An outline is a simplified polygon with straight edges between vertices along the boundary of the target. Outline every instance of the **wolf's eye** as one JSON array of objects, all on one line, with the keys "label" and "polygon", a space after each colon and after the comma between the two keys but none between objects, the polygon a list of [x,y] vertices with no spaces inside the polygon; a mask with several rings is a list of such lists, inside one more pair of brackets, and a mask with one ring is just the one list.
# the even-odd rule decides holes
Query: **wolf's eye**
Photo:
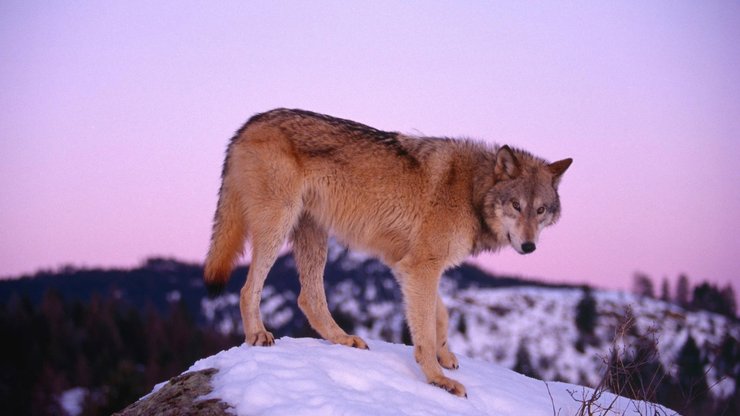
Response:
[{"label": "wolf's eye", "polygon": [[542,206],[537,209],[537,214],[540,215],[544,214],[544,213],[546,209],[546,207],[544,206]]},{"label": "wolf's eye", "polygon": [[512,205],[515,210],[520,212],[521,211],[521,207],[519,203],[516,201],[512,201]]}]

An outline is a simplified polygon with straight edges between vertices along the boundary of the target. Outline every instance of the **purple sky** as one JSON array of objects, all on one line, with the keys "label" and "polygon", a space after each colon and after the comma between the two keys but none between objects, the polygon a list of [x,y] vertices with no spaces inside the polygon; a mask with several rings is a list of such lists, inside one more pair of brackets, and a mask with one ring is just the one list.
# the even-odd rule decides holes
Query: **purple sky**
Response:
[{"label": "purple sky", "polygon": [[356,120],[379,128],[415,134],[473,137],[522,147],[551,160],[572,157],[576,160],[561,182],[564,213],[559,224],[543,232],[536,253],[522,257],[510,250],[476,259],[492,271],[607,287],[630,288],[633,271],[640,270],[660,279],[686,272],[693,281],[740,282],[740,35],[740,3],[727,1],[584,2],[580,4],[553,2],[375,2],[345,6],[345,2],[214,2],[55,2],[2,1],[0,11],[0,277],[68,264],[83,266],[133,266],[152,254],[201,262],[207,249],[225,145],[232,134],[250,115],[276,107],[298,107]]}]

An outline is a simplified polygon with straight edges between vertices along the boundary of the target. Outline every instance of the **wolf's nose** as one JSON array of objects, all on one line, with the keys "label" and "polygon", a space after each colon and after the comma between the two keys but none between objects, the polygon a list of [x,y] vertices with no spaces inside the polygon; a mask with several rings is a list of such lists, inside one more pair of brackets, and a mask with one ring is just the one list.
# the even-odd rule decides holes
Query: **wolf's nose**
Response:
[{"label": "wolf's nose", "polygon": [[535,243],[531,242],[526,242],[522,244],[522,251],[527,254],[532,252],[535,251],[536,247]]}]

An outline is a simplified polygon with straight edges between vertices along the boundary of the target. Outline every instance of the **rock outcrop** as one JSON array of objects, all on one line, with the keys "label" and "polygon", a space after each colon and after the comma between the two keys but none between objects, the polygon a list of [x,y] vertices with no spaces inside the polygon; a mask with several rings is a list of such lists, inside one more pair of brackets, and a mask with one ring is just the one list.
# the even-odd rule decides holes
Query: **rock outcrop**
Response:
[{"label": "rock outcrop", "polygon": [[198,399],[212,391],[211,381],[212,377],[218,370],[211,368],[203,370],[184,373],[169,380],[165,385],[155,392],[146,396],[113,416],[133,416],[156,415],[164,416],[187,415],[220,416],[233,415],[233,412],[229,411],[230,407],[225,403],[217,399]]}]

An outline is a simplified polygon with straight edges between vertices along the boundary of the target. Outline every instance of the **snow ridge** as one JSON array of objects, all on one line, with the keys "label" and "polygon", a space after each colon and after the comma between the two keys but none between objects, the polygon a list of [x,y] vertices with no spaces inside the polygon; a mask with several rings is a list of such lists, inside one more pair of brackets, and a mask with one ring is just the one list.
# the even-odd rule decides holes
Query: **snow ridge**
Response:
[{"label": "snow ridge", "polygon": [[[574,398],[591,395],[591,389],[559,382],[545,382],[523,376],[497,365],[460,356],[461,369],[447,373],[465,384],[468,391],[468,399],[459,398],[426,383],[409,346],[369,340],[370,351],[334,345],[322,340],[308,338],[296,339],[285,337],[277,340],[274,347],[253,347],[241,345],[196,362],[188,371],[198,371],[210,368],[219,370],[212,380],[214,390],[203,399],[216,398],[229,404],[238,415],[258,414],[267,415],[420,415],[534,415],[550,416],[554,412],[565,415],[576,414],[580,405]],[[675,413],[661,406],[617,397],[609,414],[622,415],[653,414],[670,415]],[[615,396],[605,392],[598,403],[603,409],[610,405]]]}]

